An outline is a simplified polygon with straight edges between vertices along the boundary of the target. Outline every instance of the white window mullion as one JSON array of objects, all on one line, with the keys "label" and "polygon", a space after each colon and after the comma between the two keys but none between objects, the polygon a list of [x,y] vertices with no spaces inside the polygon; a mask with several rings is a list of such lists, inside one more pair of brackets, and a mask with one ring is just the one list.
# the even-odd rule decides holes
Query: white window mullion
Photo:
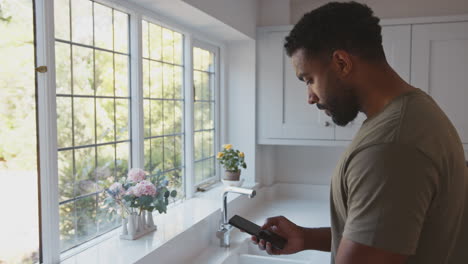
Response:
[{"label": "white window mullion", "polygon": [[131,167],[144,168],[144,121],[143,98],[142,75],[142,42],[141,38],[142,34],[142,18],[140,14],[132,13],[130,15],[130,42],[131,88],[131,118],[132,144],[131,142],[132,150],[132,158]]},{"label": "white window mullion", "polygon": [[40,175],[41,215],[41,233],[42,263],[60,263],[59,217],[57,151],[56,101],[55,68],[55,52],[53,0],[36,0],[35,6],[36,18],[36,66],[47,66],[47,73],[37,73],[38,118],[39,170]]},{"label": "white window mullion", "polygon": [[193,134],[194,136],[193,111],[194,106],[193,104],[194,100],[193,87],[193,61],[192,38],[190,34],[186,34],[184,40],[184,61],[185,67],[184,66],[185,107],[185,124],[184,128],[185,132],[185,164],[186,168],[185,175],[185,182],[186,198],[188,199],[194,196],[195,191],[194,151],[194,142]]}]

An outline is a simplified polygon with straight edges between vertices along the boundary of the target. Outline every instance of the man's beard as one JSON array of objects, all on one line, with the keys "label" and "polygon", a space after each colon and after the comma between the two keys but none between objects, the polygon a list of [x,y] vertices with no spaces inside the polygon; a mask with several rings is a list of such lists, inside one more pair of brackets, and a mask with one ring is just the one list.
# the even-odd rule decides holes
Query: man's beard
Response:
[{"label": "man's beard", "polygon": [[359,112],[359,108],[358,101],[351,89],[340,89],[342,94],[340,95],[333,95],[328,98],[327,99],[326,105],[317,104],[317,108],[321,110],[325,109],[329,111],[333,121],[336,125],[344,127],[345,126],[356,118]]}]

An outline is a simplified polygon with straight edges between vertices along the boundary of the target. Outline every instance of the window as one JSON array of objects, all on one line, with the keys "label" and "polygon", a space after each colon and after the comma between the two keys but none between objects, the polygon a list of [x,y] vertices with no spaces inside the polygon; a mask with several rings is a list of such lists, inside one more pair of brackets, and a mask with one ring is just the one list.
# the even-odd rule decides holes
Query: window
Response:
[{"label": "window", "polygon": [[170,188],[177,189],[179,198],[184,196],[184,124],[183,120],[184,104],[183,73],[184,69],[183,62],[183,39],[182,34],[144,20],[142,21],[143,91],[144,113],[144,148],[145,170],[152,172],[160,171],[164,173],[170,182]]},{"label": "window", "polygon": [[0,0],[0,31],[3,35],[0,39],[0,88],[0,119],[2,124],[0,131],[0,179],[3,187],[0,193],[0,206],[2,213],[0,220],[0,263],[34,263],[39,261],[39,244],[40,240],[39,232],[37,152],[36,99],[34,46],[35,42],[33,12],[33,0]]},{"label": "window", "polygon": [[102,190],[118,179],[126,176],[131,158],[130,151],[130,133],[129,44],[129,15],[114,9],[89,0],[55,0],[55,16],[55,41],[57,124],[59,192],[60,238],[62,251],[69,249],[112,229],[119,225],[119,217],[115,214],[110,214],[102,202],[107,195]]},{"label": "window", "polygon": [[212,51],[194,46],[193,51],[193,74],[194,96],[194,109],[193,113],[194,119],[194,155],[195,177],[195,184],[200,184],[214,178],[216,174],[215,143],[215,64],[215,55]]},{"label": "window", "polygon": [[[165,25],[132,9],[132,4],[104,2],[100,0],[0,0],[0,29],[8,36],[0,40],[0,55],[4,58],[0,73],[1,99],[5,100],[0,115],[7,125],[0,130],[1,137],[11,139],[0,143],[0,177],[4,183],[22,178],[22,187],[28,187],[26,208],[33,208],[23,218],[22,226],[33,226],[23,238],[9,229],[8,219],[1,222],[0,233],[16,237],[21,246],[0,237],[0,261],[14,262],[43,260],[47,262],[58,262],[61,254],[69,256],[75,253],[75,248],[119,226],[120,216],[103,203],[106,196],[104,189],[126,176],[131,165],[154,173],[160,171],[169,178],[170,188],[178,190],[178,198],[191,197],[196,186],[218,179],[215,152],[219,140],[217,74],[218,49],[195,41],[191,34]],[[34,66],[47,66],[46,74],[35,74]],[[7,201],[12,195],[8,192],[0,192],[0,203]],[[32,207],[30,202],[39,204],[38,182],[41,191],[41,209]],[[48,27],[55,21],[53,33]],[[15,208],[21,206],[19,201],[14,201]],[[9,208],[10,203],[5,203],[1,208]],[[55,91],[47,88],[55,86]]]}]

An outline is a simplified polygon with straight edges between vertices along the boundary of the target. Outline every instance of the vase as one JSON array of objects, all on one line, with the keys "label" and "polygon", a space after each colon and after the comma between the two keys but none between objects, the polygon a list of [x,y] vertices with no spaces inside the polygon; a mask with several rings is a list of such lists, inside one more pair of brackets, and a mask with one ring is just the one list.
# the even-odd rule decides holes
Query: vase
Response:
[{"label": "vase", "polygon": [[137,230],[137,226],[136,219],[137,221],[136,215],[137,217],[136,213],[130,213],[128,217],[128,235],[132,237],[136,234]]},{"label": "vase", "polygon": [[128,231],[127,222],[128,222],[126,218],[122,218],[122,231],[121,235],[128,235]]},{"label": "vase", "polygon": [[145,230],[146,228],[147,230],[146,219],[146,211],[142,211],[140,215],[140,221],[141,231]]},{"label": "vase", "polygon": [[240,178],[241,170],[235,171],[231,171],[227,170],[226,169],[225,174],[224,180],[233,181],[239,181]]},{"label": "vase", "polygon": [[147,218],[146,223],[148,228],[151,228],[155,226],[154,223],[153,219],[152,212],[148,211],[147,214]]}]

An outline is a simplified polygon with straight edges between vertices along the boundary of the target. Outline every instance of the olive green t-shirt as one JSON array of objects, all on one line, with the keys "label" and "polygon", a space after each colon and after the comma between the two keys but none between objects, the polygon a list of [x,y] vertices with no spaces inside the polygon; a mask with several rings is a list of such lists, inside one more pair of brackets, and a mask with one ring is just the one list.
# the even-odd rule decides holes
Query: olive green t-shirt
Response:
[{"label": "olive green t-shirt", "polygon": [[415,89],[392,100],[380,113],[365,121],[341,159],[332,178],[331,192],[332,260],[333,264],[342,237],[358,243],[400,254],[409,255],[408,264],[466,264],[468,255],[460,250],[468,251],[468,244],[464,247],[457,246],[457,241],[466,241],[467,229],[462,230],[462,225],[468,225],[468,221],[463,218],[467,177],[465,170],[464,153],[461,141],[454,127],[432,98],[419,89]]}]

